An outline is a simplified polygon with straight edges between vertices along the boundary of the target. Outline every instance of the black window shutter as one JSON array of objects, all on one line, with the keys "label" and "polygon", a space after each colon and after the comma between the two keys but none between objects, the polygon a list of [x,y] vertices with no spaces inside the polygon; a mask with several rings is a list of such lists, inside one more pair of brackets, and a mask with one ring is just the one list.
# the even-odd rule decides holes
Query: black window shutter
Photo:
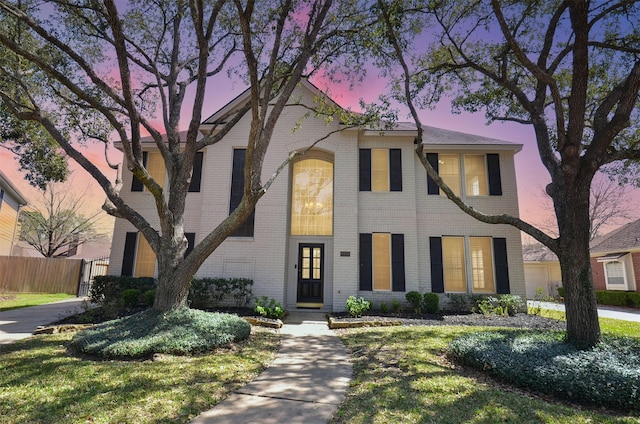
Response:
[{"label": "black window shutter", "polygon": [[431,276],[432,293],[444,293],[444,280],[443,265],[442,242],[441,237],[429,237],[430,248]]},{"label": "black window shutter", "polygon": [[392,291],[396,291],[405,292],[405,272],[404,249],[404,234],[391,234],[391,245],[392,249],[391,253],[392,269]]},{"label": "black window shutter", "polygon": [[[433,195],[431,194],[439,195],[439,188],[435,181],[427,173],[427,182],[428,194]],[[438,162],[438,153],[427,153],[426,156],[428,163],[437,171],[439,171]]]},{"label": "black window shutter", "polygon": [[[133,176],[133,177],[131,189],[132,192],[139,192],[143,191],[143,185],[141,181],[134,175]],[[146,168],[148,157],[148,152],[143,152],[143,166],[145,166]]]},{"label": "black window shutter", "polygon": [[122,265],[121,276],[133,276],[133,270],[135,258],[136,247],[138,232],[127,232],[126,234]]},{"label": "black window shutter", "polygon": [[487,154],[487,163],[489,186],[489,195],[502,195],[501,178],[500,167],[499,154]]},{"label": "black window shutter", "polygon": [[493,242],[496,280],[496,290],[497,294],[509,294],[510,290],[509,273],[507,257],[506,238],[493,238]]},{"label": "black window shutter", "polygon": [[371,191],[371,149],[359,149],[359,191]]},{"label": "black window shutter", "polygon": [[195,243],[195,233],[185,233],[185,238],[187,239],[188,245],[184,255],[185,258],[190,254],[194,247]]},{"label": "black window shutter", "polygon": [[194,157],[193,166],[193,170],[190,184],[187,192],[200,192],[201,188],[202,165],[203,163],[203,152],[196,152]]},{"label": "black window shutter", "polygon": [[401,149],[389,149],[390,179],[390,191],[402,191],[402,168],[401,153]]},{"label": "black window shutter", "polygon": [[372,291],[372,233],[360,233],[359,249],[360,269],[360,279],[359,290],[364,291]]},{"label": "black window shutter", "polygon": [[[229,213],[232,213],[238,206],[242,200],[244,189],[244,170],[246,149],[234,149],[233,154],[232,176]],[[236,229],[232,236],[241,237],[253,237],[254,233],[255,209],[241,226]]]}]

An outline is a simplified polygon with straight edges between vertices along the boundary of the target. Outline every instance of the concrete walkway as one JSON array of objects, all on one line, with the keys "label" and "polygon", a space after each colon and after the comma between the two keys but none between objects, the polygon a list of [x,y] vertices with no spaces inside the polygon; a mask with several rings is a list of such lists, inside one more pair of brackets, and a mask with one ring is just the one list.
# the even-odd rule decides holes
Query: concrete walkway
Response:
[{"label": "concrete walkway", "polygon": [[5,344],[31,336],[38,326],[42,326],[66,317],[83,311],[83,302],[86,298],[75,298],[47,304],[16,309],[0,312],[0,344]]},{"label": "concrete walkway", "polygon": [[[602,318],[608,318],[629,321],[640,322],[640,310],[628,308],[606,306],[598,305],[598,315]],[[528,300],[528,306],[533,307],[539,306],[542,309],[565,311],[565,305],[561,303],[545,302],[539,302]]]},{"label": "concrete walkway", "polygon": [[315,312],[295,312],[288,316],[281,330],[281,346],[275,361],[255,379],[210,410],[203,413],[191,422],[197,424],[209,423],[234,424],[250,423],[273,424],[289,423],[326,424],[331,418],[346,394],[352,373],[352,366],[349,353],[341,341],[328,327],[324,314]]}]

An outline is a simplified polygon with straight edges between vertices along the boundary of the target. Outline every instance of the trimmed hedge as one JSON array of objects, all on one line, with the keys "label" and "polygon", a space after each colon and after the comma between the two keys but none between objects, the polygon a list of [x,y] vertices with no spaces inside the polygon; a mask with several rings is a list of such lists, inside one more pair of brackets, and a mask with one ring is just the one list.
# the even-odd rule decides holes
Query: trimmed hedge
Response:
[{"label": "trimmed hedge", "polygon": [[640,308],[640,293],[636,292],[617,291],[599,290],[595,290],[596,298],[598,304],[614,306],[631,307]]},{"label": "trimmed hedge", "polygon": [[629,338],[606,337],[604,342],[589,350],[580,350],[564,341],[564,332],[521,330],[514,331],[502,330],[467,334],[451,342],[449,348],[449,353],[455,358],[468,365],[481,369],[506,382],[546,394],[591,406],[598,406],[627,411],[640,411],[640,341]]},{"label": "trimmed hedge", "polygon": [[[89,297],[91,302],[103,306],[126,306],[131,307],[145,305],[152,306],[158,281],[148,277],[126,277],[106,275],[96,277],[90,291]],[[189,304],[194,308],[216,307],[223,302],[232,302],[239,307],[247,306],[252,297],[253,280],[237,278],[202,278],[192,280],[188,297]],[[132,290],[137,290],[139,295],[136,302]]]},{"label": "trimmed hedge", "polygon": [[151,309],[119,319],[105,322],[76,334],[70,342],[70,349],[83,353],[106,358],[145,358],[157,353],[184,355],[204,352],[220,346],[224,346],[236,341],[245,339],[250,335],[251,324],[236,315],[221,313],[211,313],[193,309],[182,308],[164,313]]}]

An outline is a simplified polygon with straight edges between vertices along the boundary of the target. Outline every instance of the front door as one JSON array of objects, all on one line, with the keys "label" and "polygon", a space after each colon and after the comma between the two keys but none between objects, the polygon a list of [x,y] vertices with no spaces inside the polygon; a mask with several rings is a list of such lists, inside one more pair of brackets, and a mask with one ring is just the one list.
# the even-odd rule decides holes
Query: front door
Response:
[{"label": "front door", "polygon": [[299,303],[311,304],[308,306],[321,306],[323,299],[323,292],[324,244],[299,243],[298,266],[297,301]]}]

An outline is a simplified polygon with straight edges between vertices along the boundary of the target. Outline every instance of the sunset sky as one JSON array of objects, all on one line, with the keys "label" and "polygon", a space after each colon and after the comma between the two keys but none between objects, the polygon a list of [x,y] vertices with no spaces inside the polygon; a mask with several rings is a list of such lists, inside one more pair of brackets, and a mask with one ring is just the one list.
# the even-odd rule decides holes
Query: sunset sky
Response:
[{"label": "sunset sky", "polygon": [[[550,215],[541,205],[542,191],[550,179],[539,158],[535,144],[535,139],[532,127],[513,123],[497,123],[487,126],[483,113],[455,115],[451,114],[448,100],[443,102],[433,111],[426,110],[421,112],[422,124],[524,144],[522,151],[516,155],[516,170],[521,218],[534,224],[540,223],[545,215]],[[311,81],[322,89],[328,88],[333,99],[342,106],[357,111],[359,98],[372,103],[386,90],[384,81],[373,77],[349,91],[348,85],[340,86],[317,79]],[[204,119],[212,114],[245,89],[241,82],[233,82],[224,84],[210,85],[203,113]],[[84,203],[88,214],[99,210],[105,197],[101,189],[86,172],[73,163],[70,163],[74,176],[74,190],[82,191],[88,184],[90,188]],[[37,191],[24,180],[18,169],[19,165],[9,152],[0,148],[0,160],[2,170],[28,199],[37,199]],[[115,172],[105,165],[102,145],[94,145],[84,149],[87,156],[102,169],[108,177],[115,180]],[[103,231],[112,232],[113,219],[105,217],[101,224]],[[640,206],[640,189],[635,189],[632,193],[632,201]],[[399,120],[410,121],[408,113],[405,108],[399,115]],[[122,155],[116,151],[110,153],[111,161],[121,160]],[[189,117],[184,115],[181,124],[183,129],[187,127]],[[191,108],[185,107],[185,112]]]}]

